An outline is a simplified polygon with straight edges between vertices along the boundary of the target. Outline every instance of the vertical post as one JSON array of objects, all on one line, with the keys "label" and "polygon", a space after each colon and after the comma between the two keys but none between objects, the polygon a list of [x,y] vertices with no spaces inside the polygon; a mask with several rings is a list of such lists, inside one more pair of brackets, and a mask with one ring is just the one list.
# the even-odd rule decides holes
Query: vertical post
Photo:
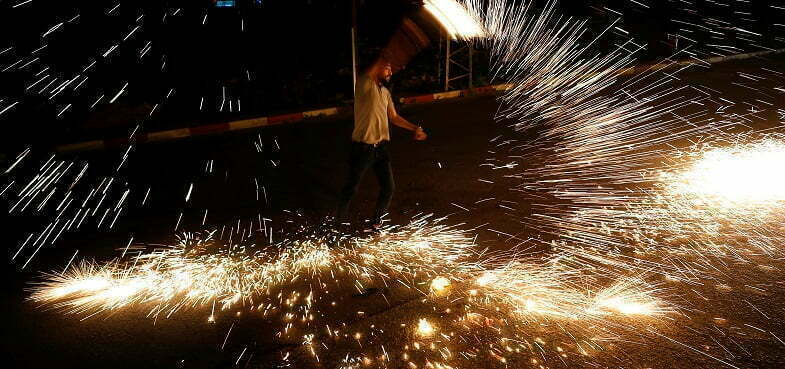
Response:
[{"label": "vertical post", "polygon": [[439,37],[439,42],[437,56],[437,61],[436,70],[438,78],[437,85],[436,83],[437,87],[440,84],[442,76],[441,69],[442,63],[441,59],[442,51],[442,33],[440,30]]},{"label": "vertical post", "polygon": [[445,91],[449,90],[450,75],[451,51],[451,40],[449,36],[449,35],[445,38],[446,43],[446,47],[445,70]]},{"label": "vertical post", "polygon": [[469,91],[473,90],[473,46],[472,41],[468,41],[469,67]]},{"label": "vertical post", "polygon": [[354,96],[357,77],[358,72],[357,69],[357,50],[356,46],[357,30],[357,0],[352,0],[352,26],[351,31],[352,53],[352,67],[353,79],[352,92]]}]

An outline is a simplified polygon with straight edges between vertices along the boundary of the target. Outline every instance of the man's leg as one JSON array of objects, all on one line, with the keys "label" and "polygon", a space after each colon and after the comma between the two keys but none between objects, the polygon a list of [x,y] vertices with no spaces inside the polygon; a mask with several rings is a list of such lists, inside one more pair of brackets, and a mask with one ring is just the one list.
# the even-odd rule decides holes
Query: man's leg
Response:
[{"label": "man's leg", "polygon": [[374,163],[374,168],[380,187],[380,191],[374,215],[372,219],[372,225],[376,225],[381,224],[382,217],[387,213],[393,194],[395,186],[393,176],[390,158],[386,145],[381,147],[377,148]]},{"label": "man's leg", "polygon": [[346,182],[340,194],[339,204],[335,214],[336,221],[341,222],[345,221],[347,216],[349,206],[352,199],[358,190],[359,185],[365,172],[372,163],[373,159],[373,153],[372,148],[360,143],[352,142],[350,150],[349,166],[349,170]]}]

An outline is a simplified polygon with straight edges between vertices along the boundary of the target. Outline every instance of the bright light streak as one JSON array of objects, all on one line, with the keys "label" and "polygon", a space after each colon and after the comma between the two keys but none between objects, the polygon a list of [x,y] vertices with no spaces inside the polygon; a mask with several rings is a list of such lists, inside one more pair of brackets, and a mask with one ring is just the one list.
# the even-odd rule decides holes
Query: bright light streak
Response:
[{"label": "bright light streak", "polygon": [[437,20],[452,39],[467,39],[483,37],[485,33],[479,21],[470,15],[466,8],[461,4],[454,0],[426,0],[423,7]]},{"label": "bright light streak", "polygon": [[694,197],[706,204],[728,208],[770,204],[774,202],[785,200],[785,172],[778,169],[785,163],[785,142],[771,139],[748,145],[739,145],[723,148],[713,148],[701,153],[697,161],[683,172],[663,173],[662,178],[668,185],[668,190],[671,194]]}]

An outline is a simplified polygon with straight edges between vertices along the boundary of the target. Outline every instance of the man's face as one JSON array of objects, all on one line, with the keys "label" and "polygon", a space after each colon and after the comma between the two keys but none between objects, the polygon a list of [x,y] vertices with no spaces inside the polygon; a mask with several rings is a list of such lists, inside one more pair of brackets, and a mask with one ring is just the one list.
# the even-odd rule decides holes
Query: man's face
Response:
[{"label": "man's face", "polygon": [[391,65],[388,63],[382,66],[379,77],[381,81],[386,82],[390,82],[390,80],[392,76],[392,69]]}]

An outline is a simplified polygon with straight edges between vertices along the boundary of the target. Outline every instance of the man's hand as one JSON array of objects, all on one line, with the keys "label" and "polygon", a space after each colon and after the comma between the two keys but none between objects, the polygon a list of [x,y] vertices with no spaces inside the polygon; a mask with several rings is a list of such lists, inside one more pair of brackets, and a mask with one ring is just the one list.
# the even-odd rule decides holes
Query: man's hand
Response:
[{"label": "man's hand", "polygon": [[414,134],[414,140],[419,141],[423,141],[427,139],[427,135],[424,130],[420,127],[418,126]]}]

